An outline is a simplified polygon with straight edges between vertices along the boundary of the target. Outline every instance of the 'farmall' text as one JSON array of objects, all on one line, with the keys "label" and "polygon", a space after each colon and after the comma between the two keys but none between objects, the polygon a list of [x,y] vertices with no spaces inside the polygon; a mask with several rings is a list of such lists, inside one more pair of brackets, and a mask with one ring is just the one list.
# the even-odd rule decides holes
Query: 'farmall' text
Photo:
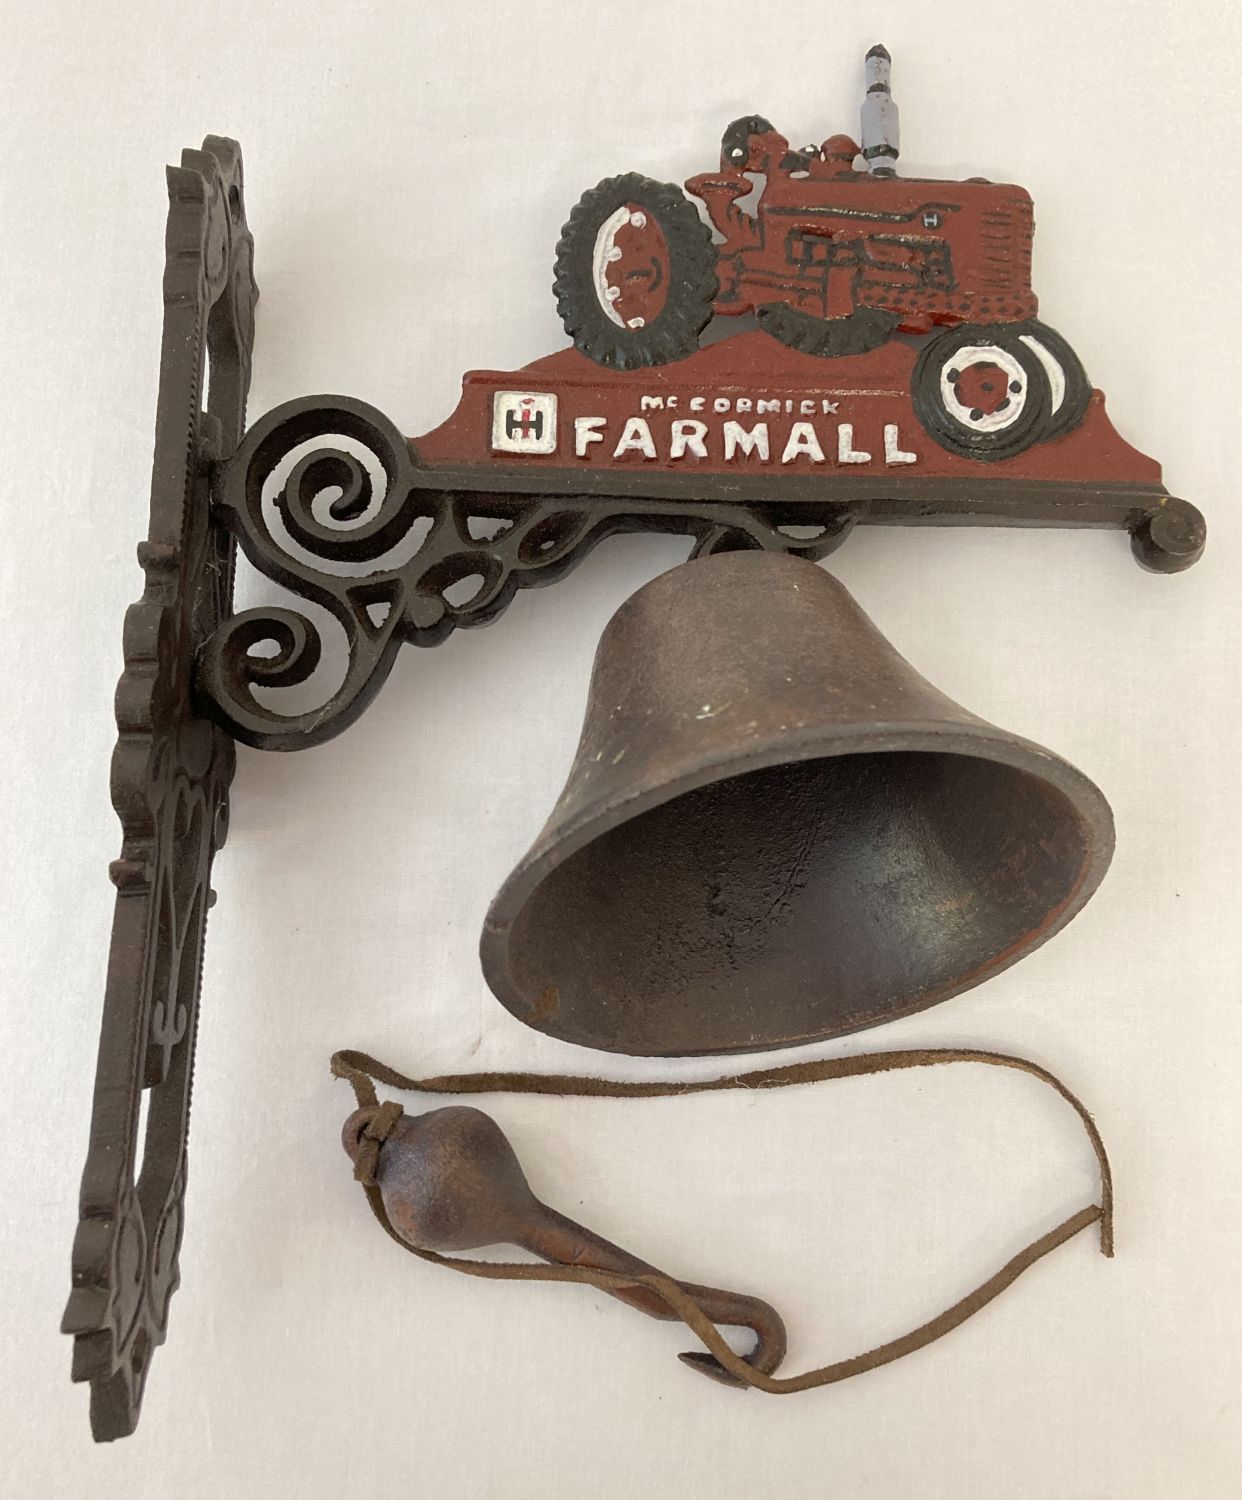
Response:
[{"label": "'farmall' text", "polygon": [[[836,402],[783,399],[753,401],[754,417],[719,419],[718,412],[752,407],[750,400],[694,397],[686,404],[689,411],[703,411],[706,417],[669,417],[665,414],[676,398],[643,398],[647,416],[631,416],[622,422],[599,416],[578,416],[573,420],[574,456],[586,461],[722,459],[727,462],[749,459],[763,463],[795,463],[855,465],[879,461],[891,466],[917,463],[918,454],[904,446],[898,423],[877,424],[874,432],[856,432],[855,423],[808,420],[809,411],[835,410]],[[765,420],[761,413],[770,411],[778,420]],[[798,420],[786,420],[793,411],[799,413]]]}]

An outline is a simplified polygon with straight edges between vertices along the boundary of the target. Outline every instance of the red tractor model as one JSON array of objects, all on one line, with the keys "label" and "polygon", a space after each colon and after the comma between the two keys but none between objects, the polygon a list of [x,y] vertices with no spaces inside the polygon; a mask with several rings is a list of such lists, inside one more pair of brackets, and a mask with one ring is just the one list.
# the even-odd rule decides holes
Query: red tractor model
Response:
[{"label": "red tractor model", "polygon": [[1036,320],[1037,300],[1030,283],[1034,207],[1025,189],[978,178],[959,182],[897,177],[897,117],[889,89],[889,56],[880,46],[868,53],[861,147],[847,135],[832,136],[820,146],[794,150],[764,117],[748,116],[731,123],[722,139],[720,171],[689,178],[685,189],[704,206],[711,228],[681,189],[633,173],[607,179],[581,197],[557,246],[555,289],[564,326],[582,353],[601,365],[623,370],[664,364],[692,353],[712,316],[754,315],[760,328],[787,346],[824,358],[867,353],[897,334],[928,336],[914,368],[912,398],[927,432],[950,451],[981,458],[1005,458],[1073,428],[1082,418],[1092,391],[1081,364],[1064,338]]}]

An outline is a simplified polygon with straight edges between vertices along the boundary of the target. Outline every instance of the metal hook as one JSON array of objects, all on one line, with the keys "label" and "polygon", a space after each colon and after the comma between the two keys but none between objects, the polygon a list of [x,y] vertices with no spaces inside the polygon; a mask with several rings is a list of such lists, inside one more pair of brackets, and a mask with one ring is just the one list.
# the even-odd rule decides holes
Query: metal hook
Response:
[{"label": "metal hook", "polygon": [[[490,1116],[471,1106],[448,1106],[417,1116],[401,1115],[380,1147],[374,1173],[392,1229],[415,1249],[454,1253],[502,1243],[518,1245],[550,1263],[585,1266],[625,1274],[665,1274],[544,1204],[532,1192],[510,1143]],[[783,1320],[769,1304],[757,1298],[697,1284],[677,1282],[714,1323],[751,1328],[757,1340],[746,1362],[766,1375],[775,1372],[787,1349]],[[609,1294],[653,1318],[674,1322],[678,1316],[649,1288],[639,1286],[614,1290]],[[342,1131],[342,1145],[351,1159],[357,1160],[365,1129],[382,1106],[367,1105],[351,1113]],[[695,1350],[678,1356],[692,1368],[734,1388],[745,1387],[709,1353]]]}]

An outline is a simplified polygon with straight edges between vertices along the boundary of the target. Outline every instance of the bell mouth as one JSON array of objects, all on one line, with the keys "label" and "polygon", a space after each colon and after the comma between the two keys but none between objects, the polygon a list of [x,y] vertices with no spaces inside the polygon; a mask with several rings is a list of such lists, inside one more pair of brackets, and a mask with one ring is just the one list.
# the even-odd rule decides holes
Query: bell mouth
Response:
[{"label": "bell mouth", "polygon": [[551,1036],[598,1049],[637,1055],[684,1055],[778,1048],[854,1032],[931,1006],[979,983],[1033,950],[1071,919],[1100,883],[1112,854],[1113,828],[1107,801],[1087,777],[1045,749],[978,722],[963,724],[889,725],[752,751],[749,763],[709,766],[658,788],[581,809],[552,845],[539,846],[505,883],[489,914],[480,946],[484,972],[495,995],[523,1022]]}]

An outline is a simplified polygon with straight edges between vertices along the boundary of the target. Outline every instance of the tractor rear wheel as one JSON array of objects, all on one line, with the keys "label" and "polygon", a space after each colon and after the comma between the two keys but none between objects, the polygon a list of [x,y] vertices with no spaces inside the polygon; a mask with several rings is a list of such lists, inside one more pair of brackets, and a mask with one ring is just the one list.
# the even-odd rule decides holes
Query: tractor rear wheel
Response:
[{"label": "tractor rear wheel", "polygon": [[1046,437],[1052,396],[1050,378],[1038,353],[1021,338],[1017,327],[964,325],[938,333],[924,346],[915,364],[912,379],[912,399],[918,417],[929,434],[950,453],[987,461],[1006,460]]},{"label": "tractor rear wheel", "polygon": [[717,290],[716,252],[710,231],[680,189],[633,173],[607,179],[583,195],[564,227],[556,252],[554,288],[563,325],[577,348],[598,364],[622,370],[663,364],[683,357],[696,350],[700,333],[710,319]]}]

